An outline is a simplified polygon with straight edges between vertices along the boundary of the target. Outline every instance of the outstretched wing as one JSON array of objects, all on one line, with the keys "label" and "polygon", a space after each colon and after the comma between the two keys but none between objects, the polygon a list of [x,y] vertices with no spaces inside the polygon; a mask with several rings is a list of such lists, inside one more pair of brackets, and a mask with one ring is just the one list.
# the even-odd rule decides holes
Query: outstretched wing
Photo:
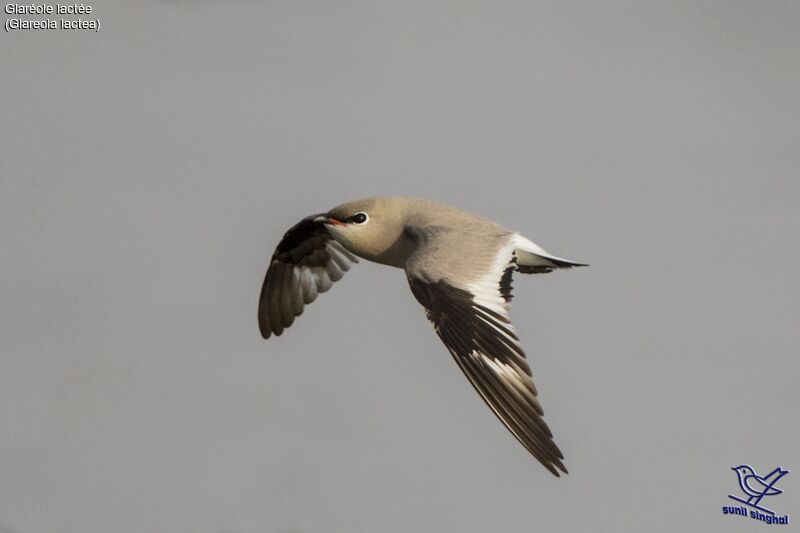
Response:
[{"label": "outstretched wing", "polygon": [[427,317],[463,372],[484,400],[517,439],[554,475],[559,476],[559,470],[568,473],[562,462],[563,456],[553,440],[551,431],[545,423],[526,359],[508,315],[511,292],[511,276],[516,267],[509,250],[508,261],[499,262],[500,267],[470,289],[456,286],[443,279],[433,282],[427,281],[419,272],[412,269],[408,276],[413,294],[426,309]]},{"label": "outstretched wing", "polygon": [[258,314],[259,324],[262,336],[268,339],[272,334],[279,335],[293,323],[295,317],[302,314],[304,306],[314,301],[319,294],[326,291],[350,269],[350,264],[358,261],[356,257],[342,247],[331,235],[322,223],[315,221],[319,215],[313,215],[305,218],[286,232],[273,255],[261,291]]}]

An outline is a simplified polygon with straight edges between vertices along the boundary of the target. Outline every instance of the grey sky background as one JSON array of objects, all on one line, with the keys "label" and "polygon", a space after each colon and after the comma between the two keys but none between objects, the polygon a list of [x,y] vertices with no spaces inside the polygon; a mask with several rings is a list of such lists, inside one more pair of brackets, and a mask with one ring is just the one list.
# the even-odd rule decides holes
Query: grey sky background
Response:
[{"label": "grey sky background", "polygon": [[[732,465],[794,468],[770,506],[800,522],[799,336],[800,202],[800,7],[795,1],[726,2],[96,2],[101,32],[27,31],[0,35],[0,531],[284,533],[382,531],[753,531],[760,524],[720,514],[737,487]],[[591,268],[540,276],[516,276],[513,317],[528,353],[546,416],[571,474],[553,478],[513,439],[475,394],[431,329],[399,270],[362,262],[279,338],[262,341],[256,322],[257,299],[267,261],[283,232],[303,216],[370,194],[420,196],[469,209],[520,231],[554,253],[593,264]]]}]

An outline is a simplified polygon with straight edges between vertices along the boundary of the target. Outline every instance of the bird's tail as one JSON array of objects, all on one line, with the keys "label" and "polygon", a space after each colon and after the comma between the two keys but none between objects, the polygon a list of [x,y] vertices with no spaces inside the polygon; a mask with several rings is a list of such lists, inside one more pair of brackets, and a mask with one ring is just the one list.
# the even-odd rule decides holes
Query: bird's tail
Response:
[{"label": "bird's tail", "polygon": [[588,266],[588,264],[576,262],[555,256],[551,254],[539,246],[528,239],[516,233],[514,238],[516,265],[519,272],[528,274],[537,273],[545,273],[550,272],[555,269],[560,269],[584,266]]}]

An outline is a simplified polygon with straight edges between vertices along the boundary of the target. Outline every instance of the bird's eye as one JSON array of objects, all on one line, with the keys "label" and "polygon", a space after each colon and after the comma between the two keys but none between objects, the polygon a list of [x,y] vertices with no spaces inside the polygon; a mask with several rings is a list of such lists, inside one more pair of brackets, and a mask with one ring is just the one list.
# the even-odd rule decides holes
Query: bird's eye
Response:
[{"label": "bird's eye", "polygon": [[358,224],[363,224],[367,222],[369,218],[367,214],[362,212],[360,212],[351,216],[350,219],[353,223]]}]

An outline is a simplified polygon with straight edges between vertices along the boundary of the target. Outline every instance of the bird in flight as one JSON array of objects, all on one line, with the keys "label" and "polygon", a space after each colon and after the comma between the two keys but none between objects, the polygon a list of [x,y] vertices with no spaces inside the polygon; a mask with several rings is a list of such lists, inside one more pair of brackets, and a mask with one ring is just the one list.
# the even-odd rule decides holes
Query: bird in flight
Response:
[{"label": "bird in flight", "polygon": [[567,473],[561,452],[544,420],[529,366],[515,330],[509,319],[513,272],[533,274],[586,265],[554,256],[528,239],[493,222],[451,207],[417,199],[378,197],[345,203],[325,213],[306,217],[286,232],[271,258],[260,295],[258,318],[262,336],[280,335],[320,293],[327,291],[359,258],[404,269],[412,292],[423,307],[436,332],[477,392],[516,438],[553,474]]}]

